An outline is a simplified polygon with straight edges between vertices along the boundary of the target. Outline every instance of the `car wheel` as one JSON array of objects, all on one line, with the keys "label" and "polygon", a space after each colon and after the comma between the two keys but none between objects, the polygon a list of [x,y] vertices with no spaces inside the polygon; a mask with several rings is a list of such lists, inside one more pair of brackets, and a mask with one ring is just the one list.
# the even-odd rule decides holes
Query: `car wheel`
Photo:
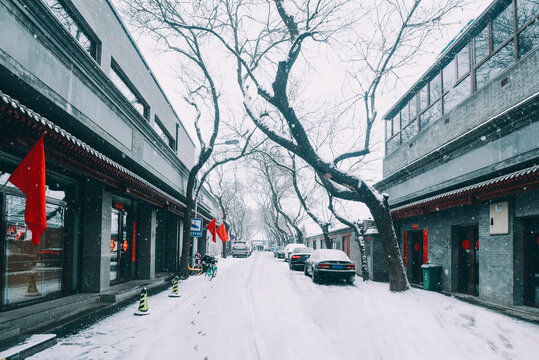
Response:
[{"label": "car wheel", "polygon": [[350,276],[350,277],[346,279],[346,282],[351,285],[353,285],[355,280],[355,274],[354,276]]},{"label": "car wheel", "polygon": [[318,274],[313,270],[312,273],[312,279],[313,283],[318,283],[320,282],[320,278]]},{"label": "car wheel", "polygon": [[305,276],[309,276],[306,264],[304,267],[304,274]]}]

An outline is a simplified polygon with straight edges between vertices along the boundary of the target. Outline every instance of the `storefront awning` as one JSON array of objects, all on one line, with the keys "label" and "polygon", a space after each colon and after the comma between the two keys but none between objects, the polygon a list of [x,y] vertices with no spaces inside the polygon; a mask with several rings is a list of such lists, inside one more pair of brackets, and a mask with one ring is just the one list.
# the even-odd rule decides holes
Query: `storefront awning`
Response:
[{"label": "storefront awning", "polygon": [[0,127],[6,134],[9,130],[10,138],[17,143],[30,148],[41,134],[45,133],[44,139],[46,156],[72,169],[105,183],[111,187],[139,198],[183,217],[185,205],[177,199],[126,168],[120,165],[53,123],[49,120],[23,105],[8,95],[0,91]]},{"label": "storefront awning", "polygon": [[539,188],[539,164],[531,167],[517,171],[488,180],[448,192],[417,201],[392,209],[391,212],[394,219],[398,219],[431,213],[446,209],[463,205],[476,204],[491,199],[499,197],[506,196],[528,190]]}]

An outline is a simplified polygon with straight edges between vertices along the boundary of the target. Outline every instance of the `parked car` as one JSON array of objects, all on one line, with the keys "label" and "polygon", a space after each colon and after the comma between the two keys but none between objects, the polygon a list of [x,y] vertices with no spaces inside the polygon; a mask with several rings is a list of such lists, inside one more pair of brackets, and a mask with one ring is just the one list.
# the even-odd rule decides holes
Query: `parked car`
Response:
[{"label": "parked car", "polygon": [[310,256],[314,249],[309,247],[305,247],[307,248],[296,248],[292,251],[289,262],[289,267],[291,270],[298,269],[304,269],[305,263],[305,262]]},{"label": "parked car", "polygon": [[274,256],[277,258],[284,258],[284,248],[283,246],[279,246],[275,252],[274,251]]},{"label": "parked car", "polygon": [[303,248],[307,247],[303,244],[294,243],[294,244],[287,244],[284,250],[284,260],[285,262],[289,261],[289,257],[291,252],[296,248]]},{"label": "parked car", "polygon": [[248,257],[250,254],[250,247],[248,243],[244,241],[234,241],[236,242],[232,243],[232,248],[231,253],[233,257],[240,257],[238,256]]},{"label": "parked car", "polygon": [[312,277],[313,282],[317,283],[323,280],[346,280],[349,284],[353,284],[355,279],[355,265],[343,251],[330,249],[320,249],[312,252],[310,257],[306,260],[304,270],[305,275]]}]

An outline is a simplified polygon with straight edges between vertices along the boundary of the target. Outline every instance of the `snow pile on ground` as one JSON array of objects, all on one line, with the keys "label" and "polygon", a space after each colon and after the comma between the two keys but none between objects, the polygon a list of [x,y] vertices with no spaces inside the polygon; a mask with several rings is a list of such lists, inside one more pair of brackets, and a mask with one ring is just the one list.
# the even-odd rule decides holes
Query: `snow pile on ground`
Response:
[{"label": "snow pile on ground", "polygon": [[210,282],[202,276],[190,278],[180,283],[180,298],[168,298],[169,291],[149,297],[150,314],[142,317],[133,316],[137,303],[75,335],[60,339],[58,345],[34,356],[33,359],[208,359],[214,360],[261,359],[400,359],[532,359],[539,353],[539,326],[516,320],[440,294],[415,289],[399,294],[389,293],[387,284],[357,281],[355,286],[315,284],[301,272],[288,270],[288,264],[274,258],[271,253],[255,253],[248,259],[220,259],[218,276]]}]

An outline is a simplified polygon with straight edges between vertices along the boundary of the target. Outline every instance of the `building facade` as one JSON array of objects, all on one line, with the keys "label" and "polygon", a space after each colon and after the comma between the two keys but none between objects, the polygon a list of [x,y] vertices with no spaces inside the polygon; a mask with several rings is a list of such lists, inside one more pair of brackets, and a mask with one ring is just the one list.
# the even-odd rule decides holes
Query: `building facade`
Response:
[{"label": "building facade", "polygon": [[539,76],[539,3],[529,0],[496,0],[452,41],[431,67],[386,114],[386,153],[383,163],[383,180],[376,185],[377,189],[388,194],[403,259],[410,281],[417,284],[423,283],[421,265],[428,262],[442,266],[442,286],[445,291],[469,295],[485,301],[507,306],[539,306]]},{"label": "building facade", "polygon": [[[155,279],[165,274],[177,271],[181,247],[185,189],[189,170],[195,162],[195,146],[110,1],[58,0],[0,0],[0,188],[0,313],[81,293],[107,294],[120,284],[127,289],[130,281]],[[43,133],[45,143],[47,228],[37,248],[31,243],[32,235],[24,221],[25,195],[6,180]],[[217,207],[205,189],[197,209],[208,222]]]}]

